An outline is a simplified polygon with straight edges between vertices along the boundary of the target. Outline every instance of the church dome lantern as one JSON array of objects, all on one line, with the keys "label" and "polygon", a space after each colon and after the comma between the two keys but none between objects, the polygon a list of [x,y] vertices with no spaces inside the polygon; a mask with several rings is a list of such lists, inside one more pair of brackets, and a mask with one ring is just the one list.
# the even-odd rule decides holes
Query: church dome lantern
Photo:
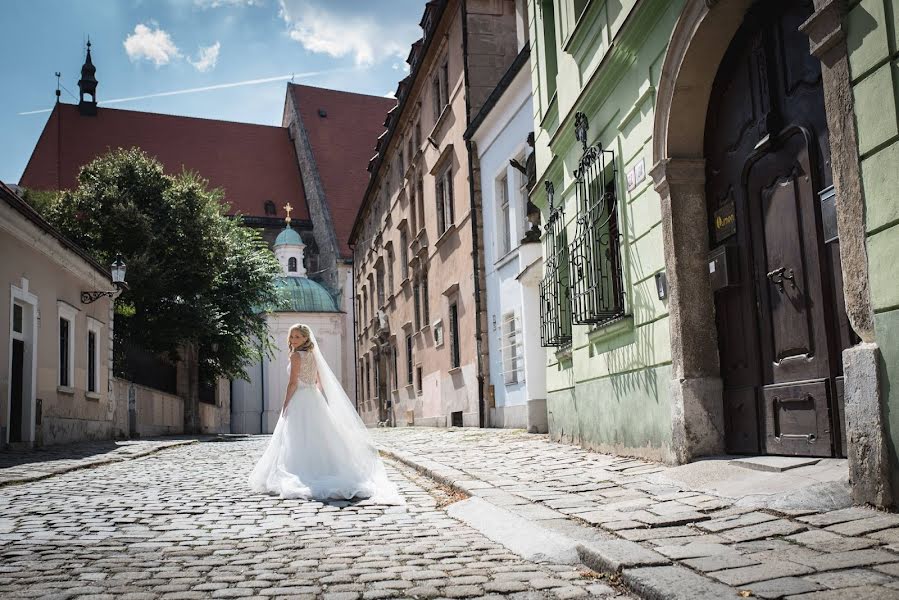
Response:
[{"label": "church dome lantern", "polygon": [[[82,115],[93,116],[97,115],[97,108],[96,91],[98,83],[96,76],[96,68],[92,62],[91,51],[91,43],[88,39],[86,46],[86,56],[85,61],[81,69],[81,77],[78,82],[79,92],[79,110]],[[86,100],[86,96],[90,96],[90,100]]]},{"label": "church dome lantern", "polygon": [[277,236],[273,246],[275,255],[281,265],[283,276],[290,278],[306,278],[306,270],[303,264],[305,246],[299,233],[292,229],[290,213],[293,209],[289,203],[284,207],[287,214],[285,227]]}]

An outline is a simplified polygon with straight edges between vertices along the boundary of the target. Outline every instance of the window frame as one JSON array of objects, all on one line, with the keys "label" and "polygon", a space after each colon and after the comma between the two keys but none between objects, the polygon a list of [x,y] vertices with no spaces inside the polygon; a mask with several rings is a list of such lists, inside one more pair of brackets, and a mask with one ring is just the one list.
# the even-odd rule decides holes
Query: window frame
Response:
[{"label": "window frame", "polygon": [[[58,301],[57,339],[58,348],[57,363],[57,386],[67,391],[74,389],[75,343],[76,325],[78,309],[62,301]],[[65,372],[63,369],[62,321],[67,323],[66,331],[65,366]],[[62,380],[64,372],[67,378]]]},{"label": "window frame", "polygon": [[414,349],[413,334],[410,332],[406,332],[406,353],[407,381],[406,386],[413,385],[414,381]]},{"label": "window frame", "polygon": [[438,234],[441,235],[451,228],[455,224],[454,203],[453,171],[451,161],[438,172],[438,174],[435,179],[435,198],[437,213]]},{"label": "window frame", "polygon": [[450,359],[451,369],[456,369],[461,367],[461,341],[459,331],[458,306],[458,302],[455,300],[449,304],[448,315],[450,334]]},{"label": "window frame", "polygon": [[[101,391],[99,387],[100,373],[100,342],[103,323],[88,316],[87,321],[87,360],[86,383],[85,388],[87,393],[100,395]],[[90,348],[90,338],[94,337],[94,349]],[[93,377],[93,386],[90,384]]]}]

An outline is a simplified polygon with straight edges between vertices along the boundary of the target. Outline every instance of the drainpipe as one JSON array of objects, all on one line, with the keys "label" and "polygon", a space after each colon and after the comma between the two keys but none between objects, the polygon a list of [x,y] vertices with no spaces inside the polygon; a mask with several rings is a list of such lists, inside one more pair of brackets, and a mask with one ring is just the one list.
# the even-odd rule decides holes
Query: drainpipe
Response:
[{"label": "drainpipe", "polygon": [[260,434],[265,434],[264,428],[266,404],[265,383],[265,364],[266,356],[263,351],[260,363],[261,400],[260,423]]},{"label": "drainpipe", "polygon": [[[480,266],[479,237],[479,223],[475,193],[472,144],[470,140],[466,140],[466,148],[468,160],[468,170],[470,209],[472,233],[472,255],[474,283],[475,319],[475,329],[478,388],[479,427],[486,427],[484,388],[485,377],[482,351],[483,345],[481,293],[480,282],[481,271]],[[470,81],[469,77],[467,12],[465,0],[461,0],[462,35],[463,49],[463,69],[465,85],[466,128],[471,122]]]},{"label": "drainpipe", "polygon": [[353,292],[350,296],[349,300],[351,304],[350,309],[353,315],[353,330],[351,333],[353,352],[353,361],[352,368],[354,375],[355,386],[354,401],[354,406],[358,415],[358,403],[359,387],[356,375],[356,371],[358,362],[356,332],[358,327],[356,309],[355,283],[356,279],[355,250],[355,244],[348,244],[353,256],[352,263],[352,275],[351,284],[353,288]]}]

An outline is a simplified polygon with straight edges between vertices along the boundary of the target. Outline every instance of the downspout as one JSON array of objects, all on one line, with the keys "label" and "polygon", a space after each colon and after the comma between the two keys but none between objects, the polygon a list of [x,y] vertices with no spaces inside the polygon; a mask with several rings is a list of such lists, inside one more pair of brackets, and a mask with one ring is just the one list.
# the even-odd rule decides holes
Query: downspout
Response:
[{"label": "downspout", "polygon": [[260,434],[265,434],[264,426],[266,407],[265,378],[265,367],[266,355],[263,350],[260,362],[260,371],[261,393],[260,429]]},{"label": "downspout", "polygon": [[356,309],[355,285],[356,281],[355,254],[355,244],[348,244],[353,256],[352,263],[352,278],[351,282],[353,286],[353,293],[349,300],[351,305],[350,309],[353,315],[353,331],[351,331],[353,352],[353,362],[352,369],[354,373],[355,386],[354,401],[354,406],[358,414],[358,405],[359,385],[356,371],[358,363],[357,345],[356,332],[358,328]]},{"label": "downspout", "polygon": [[[468,160],[468,172],[470,209],[472,233],[472,256],[474,280],[475,322],[475,331],[477,362],[479,427],[486,427],[484,387],[485,380],[482,347],[483,349],[482,315],[480,277],[481,277],[479,243],[479,222],[475,194],[473,160],[472,144],[471,140],[466,140],[466,148]],[[469,77],[467,12],[465,0],[461,0],[461,5],[464,85],[465,93],[466,129],[471,121],[470,81]]]}]

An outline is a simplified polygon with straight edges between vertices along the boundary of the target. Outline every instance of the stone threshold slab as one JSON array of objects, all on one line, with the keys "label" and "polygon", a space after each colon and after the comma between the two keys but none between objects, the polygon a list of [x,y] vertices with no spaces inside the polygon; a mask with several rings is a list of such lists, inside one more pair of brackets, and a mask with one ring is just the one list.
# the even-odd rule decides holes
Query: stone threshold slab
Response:
[{"label": "stone threshold slab", "polygon": [[797,468],[815,465],[820,462],[820,458],[795,457],[779,456],[753,456],[744,458],[735,459],[728,461],[733,465],[753,470],[769,472],[782,472]]}]

